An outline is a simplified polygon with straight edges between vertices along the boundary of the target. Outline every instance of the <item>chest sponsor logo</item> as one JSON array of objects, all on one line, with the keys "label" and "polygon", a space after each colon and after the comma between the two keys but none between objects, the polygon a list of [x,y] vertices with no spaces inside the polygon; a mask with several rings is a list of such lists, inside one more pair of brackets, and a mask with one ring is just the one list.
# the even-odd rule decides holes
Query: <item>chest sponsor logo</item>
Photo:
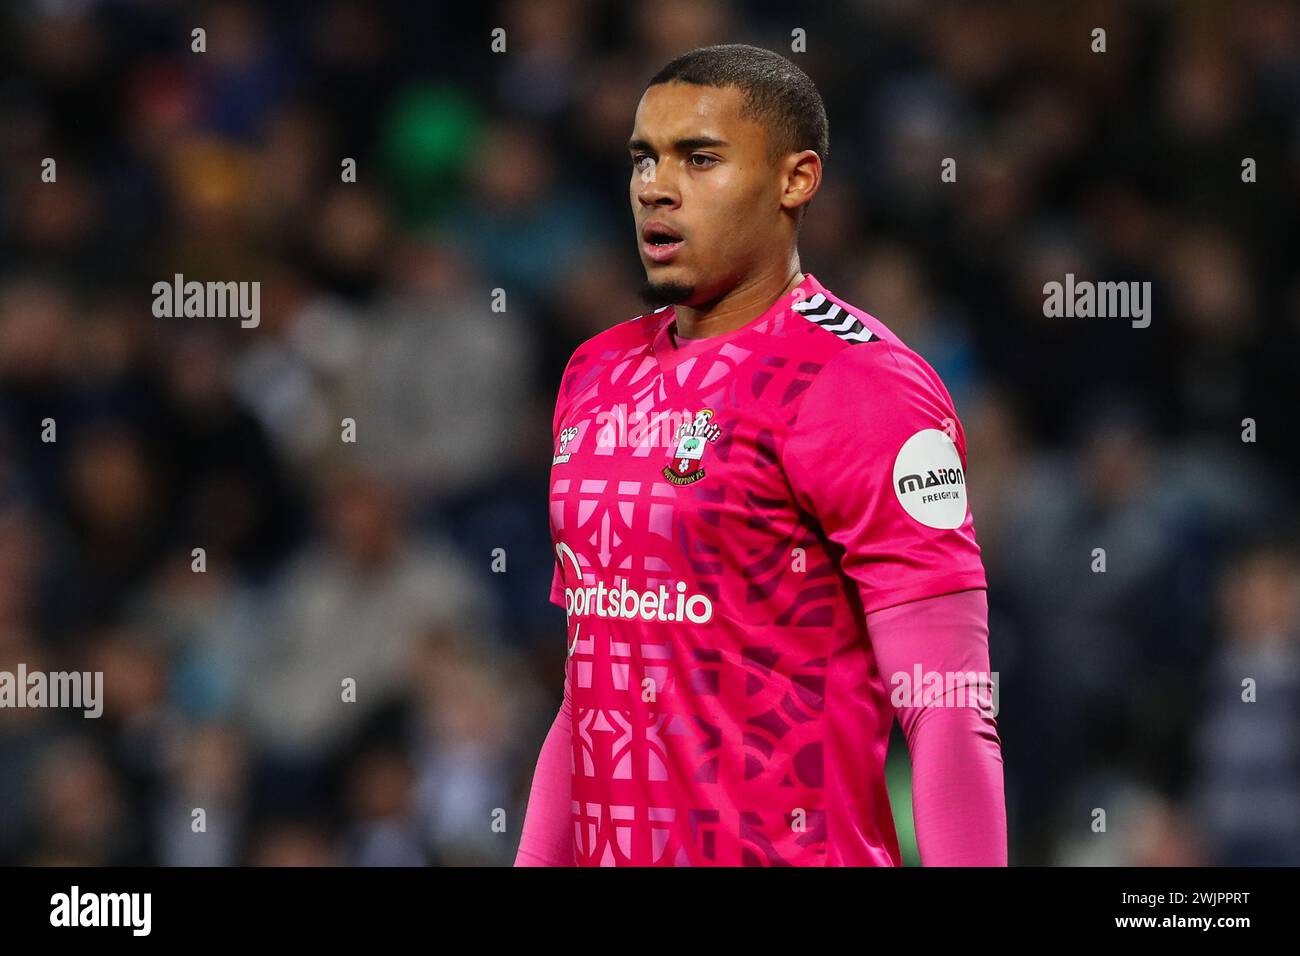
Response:
[{"label": "chest sponsor logo", "polygon": [[[597,618],[649,622],[705,624],[711,620],[713,608],[708,596],[701,593],[688,593],[687,582],[679,581],[672,587],[661,585],[655,589],[638,590],[629,586],[626,578],[616,579],[617,583],[611,586],[602,581],[590,586],[583,584],[582,563],[575,552],[562,540],[554,546],[564,574],[566,619],[572,621],[576,618]],[[572,657],[577,645],[581,624],[580,620],[575,622],[568,645],[568,655]],[[569,580],[577,581],[577,586],[569,586]]]},{"label": "chest sponsor logo", "polygon": [[946,433],[938,429],[923,429],[910,437],[899,450],[893,469],[894,491],[901,505],[912,518],[925,526],[937,529],[954,529],[960,527],[968,513],[964,474],[956,446]]},{"label": "chest sponsor logo", "polygon": [[710,442],[716,442],[720,435],[720,426],[713,421],[714,411],[706,408],[696,412],[692,421],[681,423],[674,437],[676,444],[671,463],[663,468],[662,473],[669,482],[678,485],[689,485],[705,477],[703,462],[704,453]]}]

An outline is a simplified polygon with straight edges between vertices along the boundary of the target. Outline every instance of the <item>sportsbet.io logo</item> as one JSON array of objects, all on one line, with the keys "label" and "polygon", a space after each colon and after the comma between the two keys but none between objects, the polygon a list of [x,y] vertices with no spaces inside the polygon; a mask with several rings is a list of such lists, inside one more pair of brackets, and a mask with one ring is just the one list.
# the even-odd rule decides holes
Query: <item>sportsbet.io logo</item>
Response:
[{"label": "sportsbet.io logo", "polygon": [[964,475],[960,459],[954,443],[942,430],[925,429],[916,433],[904,443],[896,458],[893,471],[894,491],[901,505],[912,518],[922,524],[935,529],[954,529],[960,527],[968,513]]},{"label": "sportsbet.io logo", "polygon": [[[591,587],[583,585],[582,564],[573,550],[565,542],[558,542],[555,548],[567,583],[564,591],[566,619],[590,617],[651,622],[705,624],[711,620],[713,607],[707,595],[700,593],[687,593],[687,582],[679,581],[671,588],[661,585],[656,589],[637,590],[628,586],[627,578],[616,579],[622,582],[611,587],[601,580]],[[569,657],[576,651],[581,624],[579,620],[575,625],[568,647]],[[577,587],[567,586],[570,567],[578,583]]]}]

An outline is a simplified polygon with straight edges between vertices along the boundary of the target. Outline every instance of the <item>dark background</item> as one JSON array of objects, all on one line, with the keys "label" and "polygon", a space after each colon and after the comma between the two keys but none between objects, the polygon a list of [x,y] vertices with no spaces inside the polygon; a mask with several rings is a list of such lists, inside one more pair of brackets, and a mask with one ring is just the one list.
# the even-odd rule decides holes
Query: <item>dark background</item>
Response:
[{"label": "dark background", "polygon": [[[0,863],[507,864],[513,860],[536,751],[560,701],[565,621],[547,599],[552,563],[546,505],[551,413],[563,363],[584,338],[642,312],[624,145],[643,83],[674,55],[711,42],[750,42],[787,54],[818,83],[832,120],[828,174],[799,243],[803,269],[889,325],[944,377],[968,434],[971,501],[990,581],[992,667],[998,672],[1013,864],[1300,864],[1300,577],[1294,417],[1300,364],[1300,6],[1283,2],[1195,3],[567,3],[8,3],[0,11],[0,670],[103,670],[106,713],[0,709]],[[1119,318],[1044,318],[1042,284],[1070,273],[1097,281],[1151,281],[1155,299],[1150,328]],[[151,286],[180,272],[188,279],[261,282],[260,326],[219,318],[154,318]],[[889,771],[904,852],[913,863],[906,751],[896,733]],[[358,182],[340,182],[342,158],[357,160]],[[357,680],[357,702],[340,702],[341,678]],[[944,157],[957,159],[957,183],[939,181]],[[190,52],[192,28],[206,29],[207,53]],[[1092,28],[1107,29],[1107,52],[1090,51]],[[43,158],[57,159],[57,183],[40,181]],[[507,52],[490,51],[492,28],[506,29]],[[340,441],[342,418],[356,419],[357,442]],[[1258,182],[1242,183],[1242,158],[1257,161]],[[807,53],[790,52],[793,29],[806,30]],[[193,808],[206,810],[207,832],[190,831]],[[206,572],[190,570],[194,547],[206,549]],[[1107,810],[1106,833],[1092,831],[1094,807]]]}]

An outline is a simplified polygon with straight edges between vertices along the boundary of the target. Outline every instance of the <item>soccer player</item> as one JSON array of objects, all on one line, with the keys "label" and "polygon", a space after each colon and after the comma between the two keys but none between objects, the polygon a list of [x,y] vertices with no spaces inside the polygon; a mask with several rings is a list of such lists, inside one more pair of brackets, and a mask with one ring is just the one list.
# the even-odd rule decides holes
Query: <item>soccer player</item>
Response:
[{"label": "soccer player", "polygon": [[990,698],[985,575],[965,494],[965,437],[946,389],[930,366],[879,321],[802,272],[796,246],[800,223],[820,184],[829,140],[824,105],[809,77],[781,56],[745,44],[696,49],[671,62],[649,82],[638,105],[631,142],[630,198],[646,280],[641,296],[654,311],[614,325],[578,347],[566,366],[555,411],[549,510],[557,560],[551,599],[566,608],[568,628],[563,701],[536,766],[516,865],[901,865],[883,768],[892,721],[899,718],[912,759],[914,821],[923,865],[1006,865],[1003,763]]}]

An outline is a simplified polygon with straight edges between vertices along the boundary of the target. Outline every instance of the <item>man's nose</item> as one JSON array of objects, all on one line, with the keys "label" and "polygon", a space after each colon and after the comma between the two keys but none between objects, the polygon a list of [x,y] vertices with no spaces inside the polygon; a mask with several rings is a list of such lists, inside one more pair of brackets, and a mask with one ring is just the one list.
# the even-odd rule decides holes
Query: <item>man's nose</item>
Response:
[{"label": "man's nose", "polygon": [[678,197],[674,184],[657,167],[644,177],[642,182],[637,187],[637,196],[639,201],[646,206],[672,204],[676,202]]}]

